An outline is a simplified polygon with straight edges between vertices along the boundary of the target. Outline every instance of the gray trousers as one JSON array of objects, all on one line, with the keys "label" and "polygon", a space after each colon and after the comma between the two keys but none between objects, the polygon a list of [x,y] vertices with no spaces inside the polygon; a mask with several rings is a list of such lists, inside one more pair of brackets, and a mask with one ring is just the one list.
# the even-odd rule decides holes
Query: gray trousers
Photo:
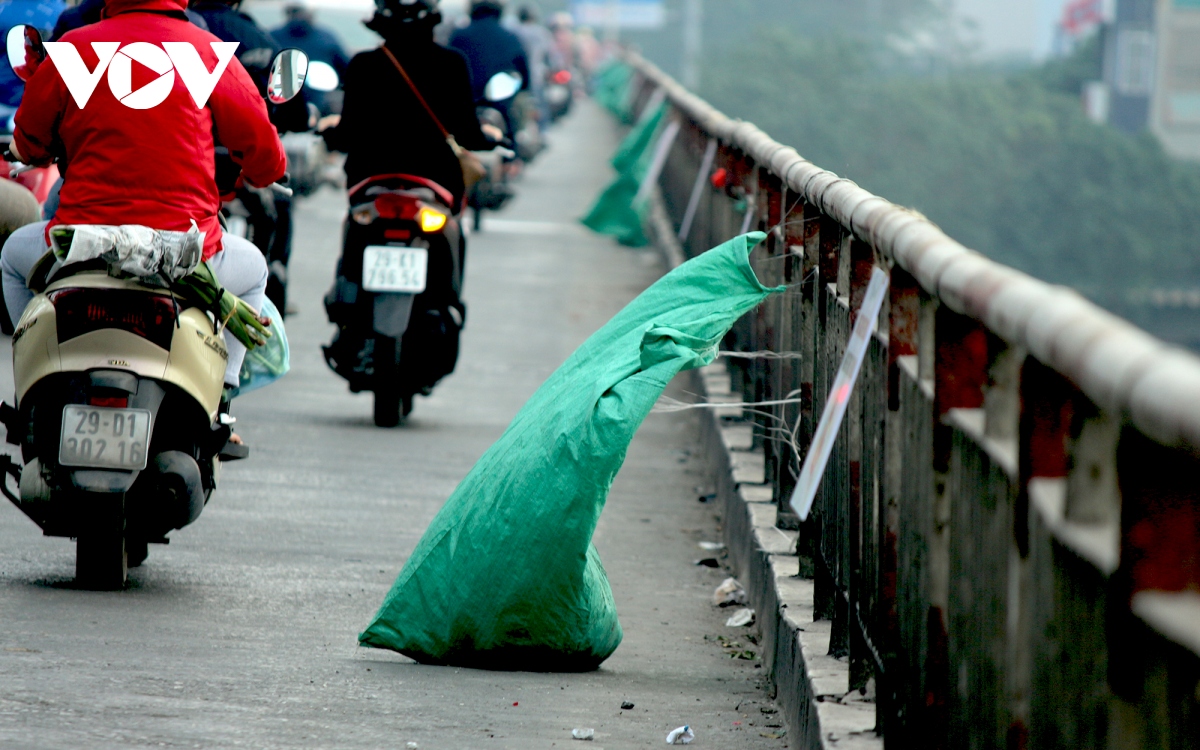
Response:
[{"label": "gray trousers", "polygon": [[[26,285],[26,279],[36,263],[48,250],[45,239],[46,220],[26,225],[13,232],[0,251],[0,272],[4,301],[14,327],[34,294]],[[256,309],[260,309],[265,297],[268,275],[267,265],[261,252],[254,244],[243,238],[226,234],[223,238],[223,250],[208,260],[208,265],[224,288]],[[239,385],[239,374],[247,349],[228,330],[224,334],[229,356],[224,382],[231,386]]]}]

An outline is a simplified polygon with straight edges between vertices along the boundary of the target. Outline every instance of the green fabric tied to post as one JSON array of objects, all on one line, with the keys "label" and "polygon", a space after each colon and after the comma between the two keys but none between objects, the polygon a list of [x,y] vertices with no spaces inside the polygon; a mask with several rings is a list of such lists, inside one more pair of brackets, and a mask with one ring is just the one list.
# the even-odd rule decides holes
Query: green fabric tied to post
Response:
[{"label": "green fabric tied to post", "polygon": [[369,627],[359,637],[361,645],[396,650],[422,663],[530,671],[584,671],[596,668],[618,648],[622,635],[609,582],[591,540],[610,488],[636,431],[675,374],[713,362],[722,339],[734,322],[773,292],[757,280],[748,261],[749,251],[766,236],[755,232],[733,240],[680,266],[651,286],[576,350],[527,402],[505,432],[469,472],[427,529]]},{"label": "green fabric tied to post", "polygon": [[613,60],[602,67],[595,75],[595,88],[593,99],[623,122],[628,123],[633,119],[630,105],[630,97],[633,78],[633,69],[625,63]]},{"label": "green fabric tied to post", "polygon": [[612,159],[612,164],[618,175],[598,199],[587,216],[582,221],[584,225],[599,233],[613,236],[622,244],[635,247],[644,246],[649,243],[643,229],[648,204],[644,201],[635,200],[654,159],[654,147],[666,116],[668,105],[664,103],[653,111],[645,114],[630,132]]}]

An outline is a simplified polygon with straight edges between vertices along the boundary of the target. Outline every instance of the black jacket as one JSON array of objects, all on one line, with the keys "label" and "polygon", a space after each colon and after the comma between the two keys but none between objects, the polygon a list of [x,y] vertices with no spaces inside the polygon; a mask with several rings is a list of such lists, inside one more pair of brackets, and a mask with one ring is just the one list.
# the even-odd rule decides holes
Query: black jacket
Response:
[{"label": "black jacket", "polygon": [[[440,184],[454,195],[457,209],[465,192],[460,164],[443,136],[383,51],[377,49],[358,54],[349,63],[344,84],[345,96],[340,125],[324,132],[328,147],[348,154],[345,166],[348,187],[375,175],[401,173],[424,177]],[[482,134],[475,111],[467,65],[461,54],[430,41],[387,43],[443,125],[462,147],[471,150],[488,150],[494,147]]]},{"label": "black jacket", "polygon": [[472,79],[473,91],[476,102],[484,103],[484,90],[489,80],[498,73],[517,72],[522,78],[522,88],[529,88],[530,82],[529,68],[524,46],[516,35],[501,26],[499,16],[481,14],[477,12],[468,26],[457,30],[451,35],[449,42],[451,47],[461,52],[467,59]]},{"label": "black jacket", "polygon": [[[280,49],[274,39],[249,16],[218,0],[201,0],[191,3],[189,10],[201,16],[207,25],[207,30],[224,42],[238,42],[237,57],[265,96],[271,62]],[[301,132],[307,130],[309,117],[303,96],[299,96],[281,105],[267,104],[272,121],[281,132]]]}]

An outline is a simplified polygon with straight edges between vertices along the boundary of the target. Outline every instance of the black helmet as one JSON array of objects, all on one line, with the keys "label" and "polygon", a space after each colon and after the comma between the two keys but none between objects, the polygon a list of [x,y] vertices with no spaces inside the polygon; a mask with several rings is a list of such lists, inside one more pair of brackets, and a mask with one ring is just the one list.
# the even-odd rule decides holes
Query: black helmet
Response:
[{"label": "black helmet", "polygon": [[440,0],[375,0],[376,9],[376,16],[402,23],[425,22],[433,21],[431,25],[435,25],[442,19],[438,8]]}]

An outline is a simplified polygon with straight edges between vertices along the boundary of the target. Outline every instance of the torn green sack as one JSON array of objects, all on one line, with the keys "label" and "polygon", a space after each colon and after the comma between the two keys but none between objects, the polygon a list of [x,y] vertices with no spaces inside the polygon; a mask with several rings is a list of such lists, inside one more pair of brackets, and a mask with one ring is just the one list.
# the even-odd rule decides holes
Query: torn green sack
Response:
[{"label": "torn green sack", "polygon": [[720,341],[736,320],[773,292],[756,280],[747,255],[765,235],[755,233],[737,238],[680,266],[651,286],[576,350],[527,402],[498,441],[481,458],[449,498],[422,537],[372,622],[359,637],[361,645],[395,650],[423,663],[532,671],[580,671],[594,669],[616,650],[622,637],[612,592],[591,539],[611,486],[635,432],[669,382],[680,371],[708,364],[715,359]]}]

